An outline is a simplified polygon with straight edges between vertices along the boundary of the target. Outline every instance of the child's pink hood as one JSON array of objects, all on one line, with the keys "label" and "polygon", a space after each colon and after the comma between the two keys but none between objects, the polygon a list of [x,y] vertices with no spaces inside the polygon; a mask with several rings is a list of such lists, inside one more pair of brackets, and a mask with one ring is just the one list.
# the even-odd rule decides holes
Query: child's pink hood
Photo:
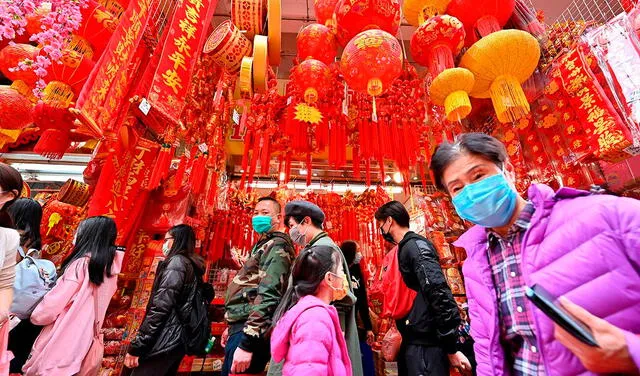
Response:
[{"label": "child's pink hood", "polygon": [[[324,367],[328,370],[327,375],[351,375],[351,366],[344,336],[340,328],[340,323],[336,309],[332,306],[325,303],[314,296],[305,296],[292,308],[285,314],[277,324],[272,334],[271,341],[271,349],[273,360],[279,362],[286,360],[283,370],[283,376],[292,375],[302,371],[310,372],[314,367]],[[327,363],[322,364],[326,358]]]}]

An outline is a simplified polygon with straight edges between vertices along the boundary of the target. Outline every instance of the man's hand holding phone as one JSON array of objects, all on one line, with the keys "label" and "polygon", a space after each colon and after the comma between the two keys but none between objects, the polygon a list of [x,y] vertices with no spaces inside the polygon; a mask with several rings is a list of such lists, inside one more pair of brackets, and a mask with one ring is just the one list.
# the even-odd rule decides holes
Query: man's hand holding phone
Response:
[{"label": "man's hand holding phone", "polygon": [[596,373],[618,373],[636,375],[640,372],[630,354],[624,332],[619,328],[591,314],[581,307],[564,298],[558,299],[565,310],[589,328],[599,347],[590,346],[577,339],[555,323],[555,338],[577,356],[587,370]]}]

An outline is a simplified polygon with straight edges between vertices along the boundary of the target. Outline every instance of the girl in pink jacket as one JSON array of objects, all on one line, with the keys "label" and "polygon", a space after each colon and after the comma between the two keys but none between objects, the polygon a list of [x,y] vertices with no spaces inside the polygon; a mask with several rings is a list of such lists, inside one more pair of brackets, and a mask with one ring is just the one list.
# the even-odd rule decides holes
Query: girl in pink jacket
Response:
[{"label": "girl in pink jacket", "polygon": [[[117,275],[120,271],[124,253],[116,251],[115,242],[117,234],[115,222],[111,218],[103,217],[91,217],[80,223],[76,238],[73,253],[62,266],[63,273],[52,290],[48,292],[32,313],[31,320],[34,324],[44,326],[23,369],[25,376],[69,376],[78,374],[83,361],[93,342],[95,321],[102,323],[110,300],[117,288]],[[97,297],[97,310],[94,301]]]},{"label": "girl in pink jacket", "polygon": [[293,283],[286,292],[274,316],[275,327],[271,339],[272,358],[276,363],[284,360],[283,376],[295,375],[316,376],[352,376],[351,365],[344,336],[341,331],[337,310],[329,304],[335,300],[339,300],[345,297],[344,283],[345,273],[336,249],[326,246],[315,246],[302,251],[294,263],[292,274]]}]

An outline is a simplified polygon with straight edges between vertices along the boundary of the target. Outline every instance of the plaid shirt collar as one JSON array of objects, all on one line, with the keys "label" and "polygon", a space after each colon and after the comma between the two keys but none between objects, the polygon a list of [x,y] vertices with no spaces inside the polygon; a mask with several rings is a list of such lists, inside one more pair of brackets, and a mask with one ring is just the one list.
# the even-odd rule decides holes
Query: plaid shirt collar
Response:
[{"label": "plaid shirt collar", "polygon": [[[535,207],[531,201],[528,201],[526,205],[523,209],[518,218],[514,223],[509,230],[507,234],[506,240],[514,239],[512,238],[520,232],[525,231],[530,227],[532,217],[535,211]],[[491,229],[486,229],[488,236],[488,243],[491,248],[494,248],[499,240],[503,238],[501,235]]]}]

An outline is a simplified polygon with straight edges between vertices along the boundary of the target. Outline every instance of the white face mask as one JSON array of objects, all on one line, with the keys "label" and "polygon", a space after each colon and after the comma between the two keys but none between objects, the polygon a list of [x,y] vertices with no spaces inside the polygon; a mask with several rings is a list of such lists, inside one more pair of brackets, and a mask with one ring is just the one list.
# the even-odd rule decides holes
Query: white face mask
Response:
[{"label": "white face mask", "polygon": [[162,248],[162,252],[166,258],[168,255],[171,249],[168,244],[168,241],[165,241],[163,244]]}]

